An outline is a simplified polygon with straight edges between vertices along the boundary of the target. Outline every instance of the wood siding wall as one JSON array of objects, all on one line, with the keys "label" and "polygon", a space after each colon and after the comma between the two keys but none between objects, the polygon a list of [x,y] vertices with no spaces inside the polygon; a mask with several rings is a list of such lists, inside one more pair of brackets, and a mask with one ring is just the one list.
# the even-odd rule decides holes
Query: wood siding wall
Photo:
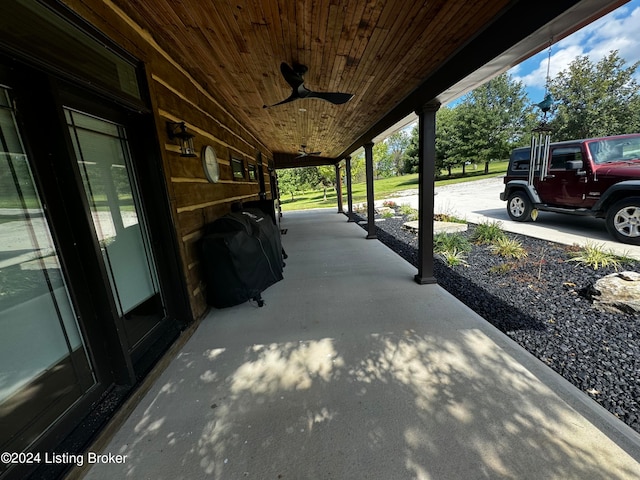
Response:
[{"label": "wood siding wall", "polygon": [[[271,198],[269,167],[273,167],[273,156],[264,145],[228,113],[224,106],[225,99],[216,99],[201,85],[197,83],[179,63],[157,45],[149,33],[138,26],[116,6],[108,0],[100,4],[78,0],[65,0],[66,4],[82,17],[144,63],[162,158],[158,160],[164,171],[176,234],[193,316],[197,319],[207,311],[203,270],[198,247],[205,225],[229,212],[233,202],[259,200],[260,184],[258,178],[249,181],[248,166],[255,165],[257,174],[258,163],[262,162],[267,198]],[[220,181],[215,184],[209,183],[205,176],[200,157],[181,157],[178,145],[167,137],[166,121],[186,123],[187,131],[195,135],[194,144],[198,155],[205,145],[212,145],[220,164]],[[231,168],[231,157],[244,161],[245,180],[234,179]]]}]

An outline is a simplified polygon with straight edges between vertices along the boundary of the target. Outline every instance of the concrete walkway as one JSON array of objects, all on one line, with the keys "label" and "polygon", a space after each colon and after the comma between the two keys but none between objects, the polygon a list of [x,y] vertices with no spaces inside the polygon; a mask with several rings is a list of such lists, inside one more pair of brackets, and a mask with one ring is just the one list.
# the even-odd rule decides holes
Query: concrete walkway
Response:
[{"label": "concrete walkway", "polygon": [[126,456],[123,463],[97,464],[88,472],[87,479],[383,479],[637,479],[640,474],[640,437],[435,284],[420,286],[412,281],[415,269],[376,240],[365,240],[365,231],[332,210],[285,213],[283,244],[289,256],[284,280],[264,291],[265,305],[262,309],[248,303],[209,314],[101,452]]}]

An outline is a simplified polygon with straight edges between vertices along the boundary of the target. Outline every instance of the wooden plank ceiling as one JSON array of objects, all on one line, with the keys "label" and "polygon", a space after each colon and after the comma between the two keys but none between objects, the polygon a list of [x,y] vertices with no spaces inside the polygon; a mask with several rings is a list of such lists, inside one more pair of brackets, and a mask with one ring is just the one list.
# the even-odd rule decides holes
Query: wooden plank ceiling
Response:
[{"label": "wooden plank ceiling", "polygon": [[[449,65],[461,51],[477,42],[509,12],[526,14],[526,8],[547,9],[547,5],[521,7],[532,2],[505,0],[236,0],[112,0],[116,5],[154,36],[158,43],[274,153],[274,158],[295,158],[302,145],[328,159],[338,159],[389,123],[420,106],[410,102],[424,99],[411,96],[439,71],[452,72],[437,82],[437,94],[469,74],[461,65],[451,69]],[[287,98],[292,91],[280,72],[281,62],[302,64],[309,67],[303,81],[307,88],[320,92],[345,92],[354,94],[352,100],[341,106],[317,99],[303,99],[270,108],[262,108]],[[585,2],[557,0],[549,18],[580,3],[598,4],[565,23],[564,32],[550,32],[555,38],[625,2],[615,1]],[[546,17],[535,18],[518,18],[520,25],[507,30],[496,52],[503,52],[543,25]],[[545,46],[548,37],[515,56],[475,80],[477,84]],[[313,157],[304,157],[296,163],[313,164]],[[490,46],[476,45],[477,51],[488,50]]]}]

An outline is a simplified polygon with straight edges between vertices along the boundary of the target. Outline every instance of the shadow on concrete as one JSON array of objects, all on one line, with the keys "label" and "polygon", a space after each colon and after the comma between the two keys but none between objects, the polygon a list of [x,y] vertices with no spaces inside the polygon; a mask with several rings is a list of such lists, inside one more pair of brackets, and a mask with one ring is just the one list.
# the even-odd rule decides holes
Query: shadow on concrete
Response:
[{"label": "shadow on concrete", "polygon": [[411,329],[357,335],[346,338],[299,338],[283,342],[275,334],[271,343],[225,345],[213,339],[220,331],[211,317],[202,328],[211,336],[208,341],[202,336],[179,355],[140,410],[130,420],[135,425],[129,434],[116,439],[112,453],[127,455],[127,463],[92,471],[89,478],[154,478],[158,479],[221,478],[352,478],[399,479],[503,478],[614,479],[633,478],[637,473],[611,456],[604,465],[593,451],[599,447],[597,438],[585,442],[584,422],[524,368],[515,366],[508,353],[488,347],[486,336],[475,328],[449,334],[425,334]]},{"label": "shadow on concrete", "polygon": [[416,270],[379,242],[364,240],[362,230],[334,213],[319,210],[285,216],[287,261],[284,280],[266,290],[263,309],[247,303],[223,310],[213,310],[157,380],[110,442],[103,453],[127,455],[125,463],[98,464],[89,471],[87,479],[138,478],[171,479],[271,479],[417,479],[496,478],[619,479],[634,478],[639,468],[636,461],[554,390],[559,383],[576,395],[581,394],[437,285],[420,286],[411,280]]}]

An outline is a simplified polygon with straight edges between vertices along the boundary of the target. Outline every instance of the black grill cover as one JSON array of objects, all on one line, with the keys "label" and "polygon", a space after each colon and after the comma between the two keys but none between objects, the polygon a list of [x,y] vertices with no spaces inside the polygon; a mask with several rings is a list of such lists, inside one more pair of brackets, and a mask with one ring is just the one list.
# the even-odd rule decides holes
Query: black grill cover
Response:
[{"label": "black grill cover", "polygon": [[201,247],[207,285],[207,303],[217,308],[223,308],[239,304],[251,299],[260,299],[262,292],[271,285],[283,279],[283,262],[280,232],[269,215],[258,209],[245,209],[239,212],[230,213],[213,222],[206,227]]}]

